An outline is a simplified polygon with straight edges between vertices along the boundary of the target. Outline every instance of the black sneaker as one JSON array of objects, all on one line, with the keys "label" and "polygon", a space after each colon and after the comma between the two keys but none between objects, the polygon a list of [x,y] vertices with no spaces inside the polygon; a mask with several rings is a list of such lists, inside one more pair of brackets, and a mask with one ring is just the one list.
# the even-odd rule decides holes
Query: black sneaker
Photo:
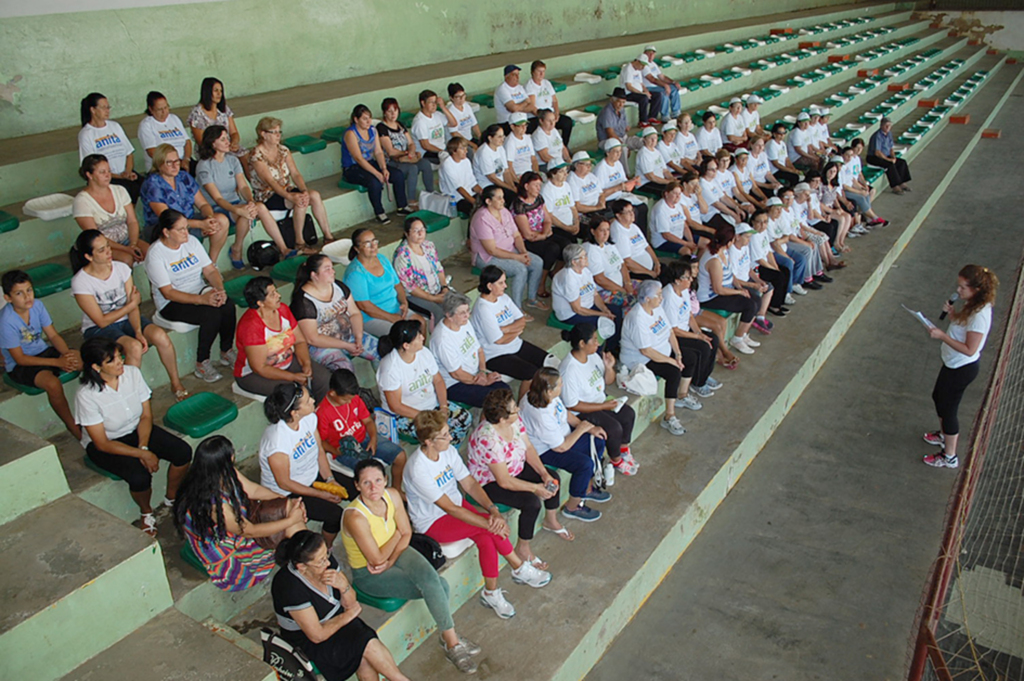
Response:
[{"label": "black sneaker", "polygon": [[827,283],[831,283],[835,280],[826,274],[822,273],[814,276],[814,280],[818,282]]},{"label": "black sneaker", "polygon": [[812,280],[812,281],[805,282],[802,284],[803,288],[813,290],[820,290],[824,288],[822,284],[816,281]]}]

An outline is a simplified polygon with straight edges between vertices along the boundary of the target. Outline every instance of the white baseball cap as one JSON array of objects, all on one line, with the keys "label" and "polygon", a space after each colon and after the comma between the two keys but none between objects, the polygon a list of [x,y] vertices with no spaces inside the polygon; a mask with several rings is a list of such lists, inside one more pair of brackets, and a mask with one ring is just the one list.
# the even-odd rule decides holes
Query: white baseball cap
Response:
[{"label": "white baseball cap", "polygon": [[645,137],[653,135],[656,136],[658,135],[658,130],[653,126],[648,126],[643,128],[641,132],[641,137]]},{"label": "white baseball cap", "polygon": [[735,96],[731,98],[729,102],[730,106],[733,104],[739,103],[743,103],[743,101],[740,97],[736,96]]},{"label": "white baseball cap", "polygon": [[773,196],[768,199],[766,203],[767,206],[780,206],[784,204],[781,199]]},{"label": "white baseball cap", "polygon": [[810,115],[806,112],[800,112],[797,117],[797,121],[801,121],[808,120],[810,119]]},{"label": "white baseball cap", "polygon": [[517,125],[526,123],[528,119],[527,115],[523,112],[515,112],[510,115],[509,120],[510,125]]},{"label": "white baseball cap", "polygon": [[618,139],[614,138],[609,138],[604,141],[600,145],[602,149],[606,152],[611,150],[622,146],[622,143]]},{"label": "white baseball cap", "polygon": [[571,160],[573,163],[584,162],[593,162],[587,151],[578,151],[572,156]]},{"label": "white baseball cap", "polygon": [[811,191],[809,184],[805,182],[802,182],[795,185],[794,190],[795,193],[802,193]]},{"label": "white baseball cap", "polygon": [[649,45],[644,48],[644,52],[655,52],[657,51],[654,45]]},{"label": "white baseball cap", "polygon": [[764,100],[759,96],[755,94],[751,94],[747,100],[747,104],[758,104],[763,103]]},{"label": "white baseball cap", "polygon": [[663,134],[668,131],[673,130],[678,130],[678,125],[675,120],[670,120],[662,126],[662,132]]}]

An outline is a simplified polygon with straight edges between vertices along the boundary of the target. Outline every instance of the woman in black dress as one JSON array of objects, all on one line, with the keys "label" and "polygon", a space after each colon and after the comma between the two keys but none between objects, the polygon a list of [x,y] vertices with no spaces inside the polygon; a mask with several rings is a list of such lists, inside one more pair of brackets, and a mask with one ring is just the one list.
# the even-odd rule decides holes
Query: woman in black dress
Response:
[{"label": "woman in black dress", "polygon": [[359,618],[361,609],[354,592],[320,535],[304,529],[283,541],[277,548],[276,559],[281,568],[274,578],[271,591],[276,615],[282,630],[282,637],[305,653],[327,681],[344,681],[354,673],[360,681],[376,681],[381,674],[389,681],[409,681],[398,668],[391,653],[377,637],[376,632]]}]

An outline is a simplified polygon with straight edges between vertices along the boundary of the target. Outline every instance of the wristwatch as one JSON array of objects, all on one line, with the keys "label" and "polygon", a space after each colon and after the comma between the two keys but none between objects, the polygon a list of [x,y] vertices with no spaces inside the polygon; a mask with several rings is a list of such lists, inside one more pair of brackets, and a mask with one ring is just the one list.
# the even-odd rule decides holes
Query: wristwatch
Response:
[{"label": "wristwatch", "polygon": [[139,448],[140,449],[144,451],[149,451],[149,447],[146,445],[140,445]]}]

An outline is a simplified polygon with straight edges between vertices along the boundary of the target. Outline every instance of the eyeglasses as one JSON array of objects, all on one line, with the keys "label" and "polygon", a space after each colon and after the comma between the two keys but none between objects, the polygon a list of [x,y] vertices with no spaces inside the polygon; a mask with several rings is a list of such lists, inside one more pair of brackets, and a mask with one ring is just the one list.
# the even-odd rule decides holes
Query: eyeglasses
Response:
[{"label": "eyeglasses", "polygon": [[440,433],[433,438],[435,440],[451,440],[452,438],[450,432],[444,432]]},{"label": "eyeglasses", "polygon": [[279,135],[282,134],[281,128],[276,130],[273,130],[263,131],[267,134],[275,135]]},{"label": "eyeglasses", "polygon": [[168,159],[169,160],[165,160],[164,164],[174,166],[174,165],[178,165],[182,164],[180,159],[176,159],[172,160]]},{"label": "eyeglasses", "polygon": [[360,247],[373,246],[379,245],[380,242],[379,239],[373,238],[375,239],[363,241],[360,245]]}]

